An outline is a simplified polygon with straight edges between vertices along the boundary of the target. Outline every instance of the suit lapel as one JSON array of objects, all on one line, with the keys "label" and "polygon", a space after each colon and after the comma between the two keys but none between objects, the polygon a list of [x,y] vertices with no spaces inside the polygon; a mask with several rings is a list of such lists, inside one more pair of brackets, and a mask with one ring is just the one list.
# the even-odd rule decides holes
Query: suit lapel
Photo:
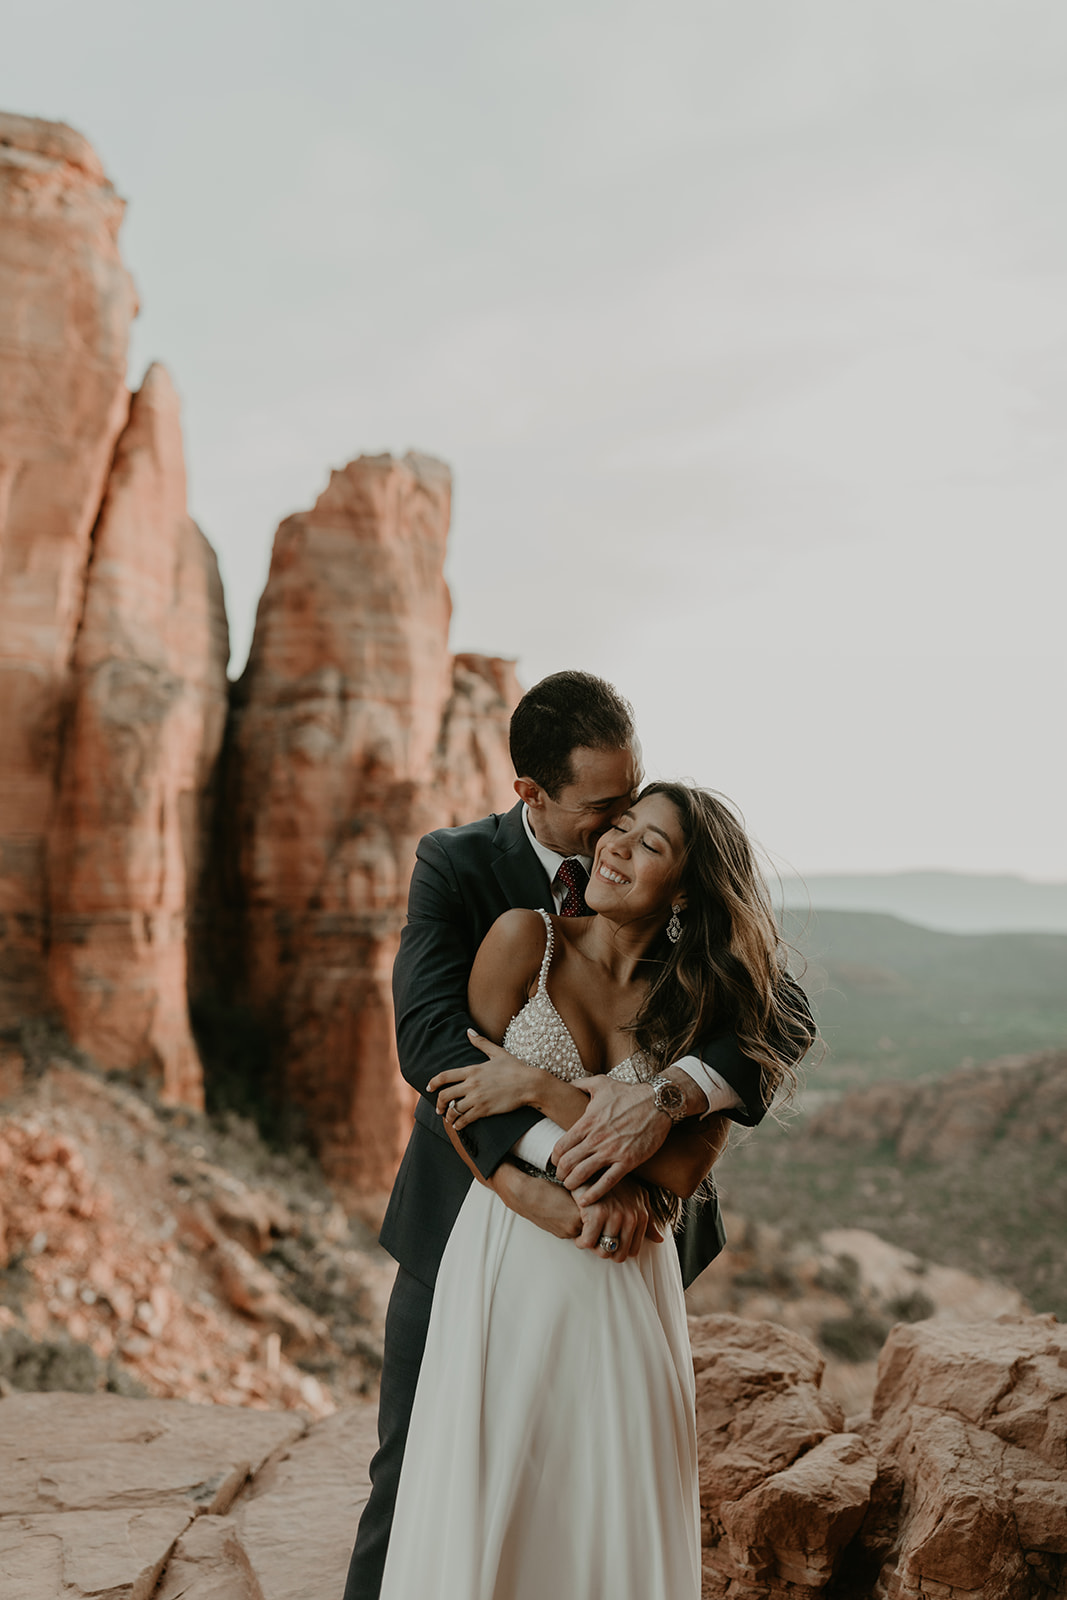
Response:
[{"label": "suit lapel", "polygon": [[494,839],[495,857],[493,864],[494,874],[511,908],[520,908],[554,910],[550,884],[547,875],[530,846],[522,821],[522,801],[502,818]]}]

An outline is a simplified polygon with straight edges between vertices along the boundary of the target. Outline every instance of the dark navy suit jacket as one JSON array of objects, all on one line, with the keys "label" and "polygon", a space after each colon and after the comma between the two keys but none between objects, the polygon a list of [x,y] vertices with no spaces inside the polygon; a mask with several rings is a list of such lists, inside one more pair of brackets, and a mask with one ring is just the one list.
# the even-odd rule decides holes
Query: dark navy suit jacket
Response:
[{"label": "dark navy suit jacket", "polygon": [[[420,842],[410,888],[407,919],[392,977],[400,1066],[405,1077],[420,1093],[414,1128],[394,1186],[381,1233],[381,1243],[408,1272],[432,1288],[441,1256],[472,1177],[450,1144],[426,1085],[439,1072],[471,1063],[473,1051],[465,1031],[474,1024],[467,1010],[467,983],[476,952],[491,925],[509,908],[554,909],[549,881],[525,834],[521,803],[507,813],[427,835]],[[735,1120],[753,1126],[764,1115],[759,1064],[742,1054],[733,1030],[700,1042],[700,1056],[736,1090],[743,1104],[728,1114]],[[685,1283],[689,1284],[722,1249],[726,1238],[714,1191],[708,1198],[689,1202],[676,1236]],[[465,1141],[478,1169],[488,1178],[524,1132],[540,1119],[537,1110],[527,1109],[483,1119],[465,1131]]]}]

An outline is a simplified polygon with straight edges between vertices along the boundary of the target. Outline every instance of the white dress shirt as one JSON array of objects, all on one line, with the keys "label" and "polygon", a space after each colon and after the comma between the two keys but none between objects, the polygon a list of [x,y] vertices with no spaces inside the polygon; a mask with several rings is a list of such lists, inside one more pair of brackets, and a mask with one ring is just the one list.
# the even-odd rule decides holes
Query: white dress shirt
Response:
[{"label": "white dress shirt", "polygon": [[[675,1065],[686,1073],[704,1094],[708,1103],[701,1116],[730,1109],[741,1104],[740,1096],[719,1074],[693,1054],[680,1059]],[[542,844],[533,833],[527,808],[524,804],[522,818],[527,837],[550,882],[555,912],[560,913],[567,887],[558,881],[559,868],[565,859],[573,859],[581,863],[587,875],[591,873],[592,857],[579,855],[566,857]],[[528,1163],[546,1169],[553,1150],[564,1130],[548,1118],[542,1118],[518,1140],[513,1148],[515,1154]]]}]

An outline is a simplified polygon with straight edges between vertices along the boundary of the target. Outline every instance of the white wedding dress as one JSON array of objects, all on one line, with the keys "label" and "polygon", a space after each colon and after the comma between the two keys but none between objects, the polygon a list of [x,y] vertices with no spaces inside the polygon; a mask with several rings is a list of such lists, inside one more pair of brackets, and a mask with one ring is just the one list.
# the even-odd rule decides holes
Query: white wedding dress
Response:
[{"label": "white wedding dress", "polygon": [[[380,1600],[699,1600],[701,1581],[693,1371],[678,1258],[673,1242],[645,1243],[637,1256],[619,1264],[549,1234],[508,1210],[492,1191],[475,1182],[464,1203],[442,1259],[406,1449]],[[545,986],[553,948],[553,926],[547,916],[548,939],[537,992],[510,1024],[504,1043],[512,1052],[569,1080],[589,1076]],[[637,1055],[612,1070],[613,1077],[639,1082],[649,1068]]]}]

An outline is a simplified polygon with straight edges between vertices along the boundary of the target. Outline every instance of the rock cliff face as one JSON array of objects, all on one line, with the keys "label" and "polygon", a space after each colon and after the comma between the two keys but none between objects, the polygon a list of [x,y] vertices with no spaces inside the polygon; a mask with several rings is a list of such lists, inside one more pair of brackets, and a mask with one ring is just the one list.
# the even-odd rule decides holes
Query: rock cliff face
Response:
[{"label": "rock cliff face", "polygon": [[46,843],[54,793],[60,699],[80,613],[90,538],[117,436],[125,423],[128,403],[125,381],[128,331],[136,308],[134,289],[118,253],[117,239],[123,208],[87,141],[63,125],[0,113],[0,346],[4,370],[0,390],[0,720],[4,752],[0,776],[0,1027],[42,1008],[48,999],[44,967]]},{"label": "rock cliff face", "polygon": [[188,515],[178,400],[166,372],[154,365],[132,402],[128,424],[119,442],[94,537],[81,623],[74,651],[50,851],[51,919],[50,979],[73,1042],[115,1070],[145,1069],[169,1102],[202,1105],[201,1067],[188,1022],[185,919],[201,866],[204,828],[203,798],[220,747],[226,715],[228,640],[221,584],[213,551]]},{"label": "rock cliff face", "polygon": [[415,845],[422,832],[508,802],[503,735],[516,690],[507,664],[447,655],[450,598],[442,575],[452,490],[448,470],[427,456],[361,458],[334,474],[313,510],[286,518],[278,530],[248,666],[234,692],[219,835],[221,876],[227,873],[242,968],[233,981],[237,995],[277,1039],[280,1092],[306,1119],[328,1173],[350,1192],[379,1193],[390,1184],[410,1122],[411,1096],[396,1067],[389,983]]},{"label": "rock cliff face", "polygon": [[[395,1064],[389,982],[416,840],[424,829],[465,819],[512,800],[505,725],[518,692],[509,663],[448,653],[450,601],[443,574],[451,491],[448,469],[426,456],[364,458],[335,473],[314,509],[281,524],[249,666],[228,706],[226,621],[215,556],[188,514],[178,402],[166,372],[153,366],[131,404],[123,380],[135,294],[116,247],[123,209],[87,142],[65,126],[0,115],[0,732],[0,1094],[16,1089],[21,1075],[20,1029],[58,1008],[72,1041],[103,1065],[149,1080],[168,1102],[201,1107],[205,1085],[186,1000],[190,981],[242,1006],[272,1045],[279,1096],[313,1134],[328,1170],[352,1194],[379,1194],[391,1184],[412,1106]],[[229,710],[224,807],[218,812],[219,754]],[[223,893],[206,867],[212,843]]]}]

